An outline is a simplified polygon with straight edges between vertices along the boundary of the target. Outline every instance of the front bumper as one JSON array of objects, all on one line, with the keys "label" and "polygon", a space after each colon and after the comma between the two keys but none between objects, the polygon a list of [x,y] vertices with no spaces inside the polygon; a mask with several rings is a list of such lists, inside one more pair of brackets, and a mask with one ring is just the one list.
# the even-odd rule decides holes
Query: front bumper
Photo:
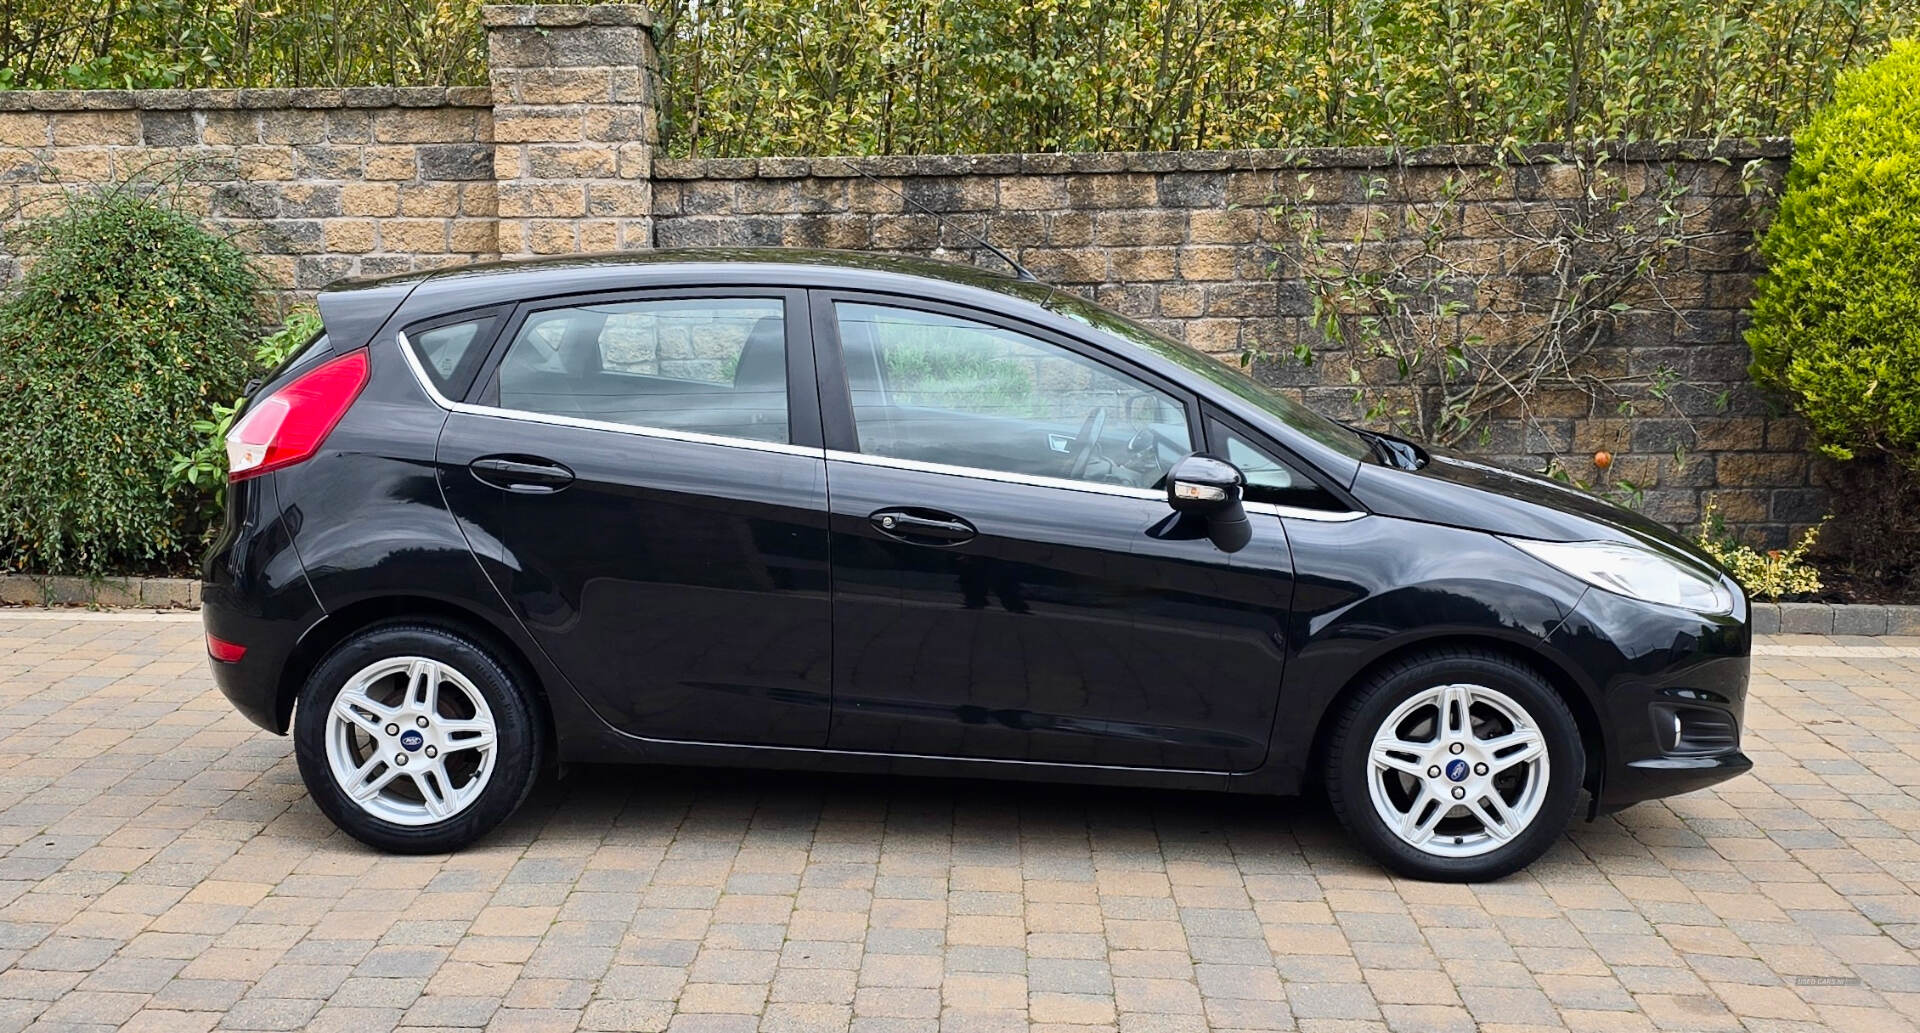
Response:
[{"label": "front bumper", "polygon": [[[1598,813],[1610,813],[1638,802],[1698,790],[1750,771],[1753,762],[1739,749],[1750,671],[1751,635],[1746,597],[1736,588],[1732,614],[1702,615],[1639,602],[1598,590],[1590,590],[1551,637],[1551,644],[1590,683],[1603,747],[1595,802]],[[1675,734],[1674,712],[1730,733],[1707,744],[1685,741]]]}]

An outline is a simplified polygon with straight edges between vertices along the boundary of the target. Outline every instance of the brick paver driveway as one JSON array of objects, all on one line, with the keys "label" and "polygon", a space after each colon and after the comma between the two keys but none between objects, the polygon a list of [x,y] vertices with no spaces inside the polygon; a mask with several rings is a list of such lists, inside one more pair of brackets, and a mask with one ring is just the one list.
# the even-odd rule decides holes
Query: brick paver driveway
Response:
[{"label": "brick paver driveway", "polygon": [[545,790],[484,846],[452,857],[380,857],[335,833],[305,798],[286,740],[254,731],[211,688],[192,616],[49,615],[0,613],[0,1031],[91,1028],[383,1030],[394,1026],[545,1030],[1006,1030],[1078,1026],[1148,1032],[1204,1029],[1768,1029],[1909,1030],[1920,1018],[1920,736],[1920,642],[1770,639],[1758,661],[1747,742],[1757,773],[1716,789],[1575,828],[1545,860],[1500,884],[1464,887],[1393,881],[1355,855],[1320,805],[1195,794],[713,772],[590,769]]}]

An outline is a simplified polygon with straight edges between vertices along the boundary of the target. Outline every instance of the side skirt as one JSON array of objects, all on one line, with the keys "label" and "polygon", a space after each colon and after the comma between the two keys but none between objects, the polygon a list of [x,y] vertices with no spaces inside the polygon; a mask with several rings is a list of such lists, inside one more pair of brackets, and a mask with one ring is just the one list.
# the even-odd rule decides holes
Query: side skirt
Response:
[{"label": "side skirt", "polygon": [[570,763],[651,764],[837,772],[841,773],[1078,783],[1104,785],[1223,791],[1236,789],[1234,776],[1223,772],[1063,764],[1014,760],[963,758],[906,754],[887,754],[773,746],[673,742],[631,739],[625,745],[602,740],[574,751],[567,759]]}]

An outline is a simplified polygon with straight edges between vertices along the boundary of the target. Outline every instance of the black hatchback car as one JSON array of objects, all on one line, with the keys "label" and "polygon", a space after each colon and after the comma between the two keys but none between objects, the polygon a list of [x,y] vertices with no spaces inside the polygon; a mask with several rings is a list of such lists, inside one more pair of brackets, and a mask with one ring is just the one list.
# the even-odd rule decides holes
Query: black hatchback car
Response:
[{"label": "black hatchback car", "polygon": [[1549,848],[1587,793],[1589,815],[1719,782],[1751,767],[1738,748],[1751,642],[1742,590],[1688,543],[1647,520],[1562,486],[1330,421],[1125,318],[1047,285],[942,263],[826,251],[679,251],[477,267],[343,286],[320,295],[325,331],[259,388],[231,433],[228,525],[205,562],[204,621],[217,684],[260,727],[294,734],[299,767],[316,804],[347,833],[384,850],[438,852],[466,845],[509,816],[554,762],[713,764],[1073,781],[1285,794],[1320,785],[1358,843],[1394,871],[1438,879],[1484,879],[1516,870]]}]

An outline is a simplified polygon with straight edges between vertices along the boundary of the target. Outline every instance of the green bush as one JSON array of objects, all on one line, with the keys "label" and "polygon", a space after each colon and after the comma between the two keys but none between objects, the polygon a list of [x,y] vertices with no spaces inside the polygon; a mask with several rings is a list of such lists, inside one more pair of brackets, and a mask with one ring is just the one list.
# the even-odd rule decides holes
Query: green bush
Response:
[{"label": "green bush", "polygon": [[1729,572],[1755,598],[1772,602],[1818,594],[1824,587],[1820,572],[1808,556],[1817,543],[1821,527],[1817,525],[1806,529],[1792,548],[1760,551],[1741,541],[1730,531],[1713,498],[1709,496],[1695,543]]},{"label": "green bush", "polygon": [[1781,393],[1809,422],[1821,451],[1838,460],[1864,453],[1880,453],[1909,466],[1920,465],[1920,41],[1897,41],[1887,57],[1841,78],[1834,100],[1796,137],[1794,162],[1777,214],[1761,245],[1769,270],[1760,282],[1747,339],[1753,353],[1752,374],[1759,383]]},{"label": "green bush", "polygon": [[29,572],[98,574],[176,568],[200,539],[200,507],[167,473],[170,458],[194,445],[193,417],[240,390],[257,319],[258,279],[241,252],[172,207],[162,194],[121,187],[72,199],[64,211],[27,224],[20,249],[36,257],[28,273],[0,302],[0,422],[10,437],[0,479],[0,565]]},{"label": "green bush", "polygon": [[[213,401],[203,416],[190,424],[195,439],[192,449],[174,454],[168,477],[173,484],[186,486],[200,497],[204,527],[209,534],[216,530],[224,510],[228,463],[225,440],[236,413],[246,399],[235,397]],[[252,348],[250,374],[263,374],[281,365],[299,348],[313,340],[323,327],[318,311],[307,306],[291,311],[280,328],[259,340]]]}]

